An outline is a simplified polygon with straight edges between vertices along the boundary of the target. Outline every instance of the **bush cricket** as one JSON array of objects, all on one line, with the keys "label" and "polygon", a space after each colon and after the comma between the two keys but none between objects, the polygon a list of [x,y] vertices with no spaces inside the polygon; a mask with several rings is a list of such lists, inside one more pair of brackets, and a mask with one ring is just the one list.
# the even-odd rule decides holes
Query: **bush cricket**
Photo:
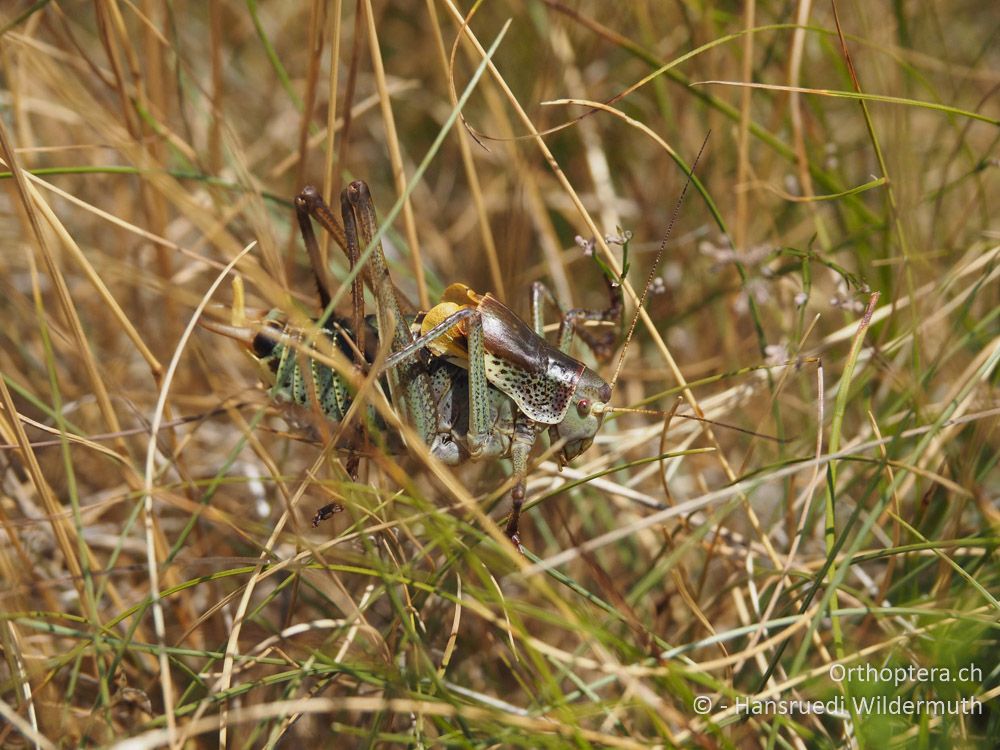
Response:
[{"label": "bush cricket", "polygon": [[[377,218],[368,186],[358,179],[343,190],[341,198],[342,227],[314,187],[306,187],[295,200],[298,221],[314,270],[321,306],[328,312],[315,323],[333,346],[352,359],[360,373],[373,374],[383,384],[395,411],[440,462],[453,466],[472,461],[510,459],[512,465],[511,512],[504,532],[520,550],[519,519],[523,504],[530,455],[539,435],[545,431],[563,466],[589,448],[609,412],[623,410],[610,405],[615,377],[611,383],[568,353],[575,334],[602,360],[613,354],[617,331],[593,332],[585,323],[620,323],[623,306],[621,286],[604,268],[610,302],[605,310],[563,309],[550,291],[538,281],[532,285],[531,326],[489,293],[479,294],[462,284],[451,284],[433,309],[414,315],[404,315],[379,241],[370,249],[370,257],[352,283],[353,313],[349,322],[330,313],[331,285],[311,223],[317,221],[344,251],[353,270],[377,232]],[[279,311],[272,311],[263,319],[239,326],[208,322],[206,328],[242,341],[270,374],[272,398],[312,409],[334,423],[343,421],[355,398],[348,378],[300,350],[304,332],[293,330]],[[550,303],[561,313],[557,346],[544,336],[544,304]],[[364,316],[362,280],[375,299],[375,316]],[[378,348],[388,351],[375,373],[367,372],[376,365]],[[329,505],[317,514],[314,524],[331,513]],[[370,412],[367,423],[377,424],[377,417]],[[639,304],[645,303],[648,282]]]}]

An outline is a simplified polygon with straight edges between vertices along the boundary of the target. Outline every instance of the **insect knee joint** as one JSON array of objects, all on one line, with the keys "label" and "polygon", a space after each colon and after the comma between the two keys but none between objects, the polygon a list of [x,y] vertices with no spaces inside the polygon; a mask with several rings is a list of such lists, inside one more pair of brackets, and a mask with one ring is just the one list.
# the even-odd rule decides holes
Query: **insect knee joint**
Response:
[{"label": "insect knee joint", "polygon": [[467,444],[469,455],[472,460],[477,460],[481,458],[485,455],[485,451],[489,436],[485,434],[474,434],[470,432],[467,436]]},{"label": "insect knee joint", "polygon": [[512,489],[511,494],[511,498],[515,508],[519,508],[523,503],[525,495],[525,487],[521,484],[517,484]]}]

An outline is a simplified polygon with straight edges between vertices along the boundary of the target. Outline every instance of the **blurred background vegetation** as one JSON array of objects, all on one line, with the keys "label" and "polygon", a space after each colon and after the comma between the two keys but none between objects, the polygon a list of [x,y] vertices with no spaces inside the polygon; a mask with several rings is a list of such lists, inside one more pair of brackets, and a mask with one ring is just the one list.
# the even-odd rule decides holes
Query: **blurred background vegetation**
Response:
[{"label": "blurred background vegetation", "polygon": [[[0,237],[0,619],[0,744],[4,747],[158,747],[290,747],[295,741],[338,747],[992,747],[1000,731],[997,415],[1000,17],[993,2],[889,3],[484,2],[168,2],[6,2],[1,9]],[[291,427],[238,344],[187,326],[224,266],[255,241],[237,266],[252,305],[316,314],[315,288],[294,220],[292,198],[309,182],[333,200],[351,179],[367,180],[382,217],[411,189],[385,240],[396,284],[423,311],[451,281],[490,291],[526,316],[532,281],[545,280],[566,306],[602,306],[607,295],[587,247],[621,262],[626,231],[631,287],[654,283],[612,402],[677,414],[610,417],[592,449],[562,471],[541,451],[530,475],[523,558],[500,540],[507,462],[466,467],[433,478],[418,456],[372,455],[352,482],[337,451]],[[830,664],[950,667],[954,679],[834,681]],[[740,717],[737,699],[844,700],[842,712]],[[856,697],[979,701],[979,710],[853,710]],[[691,165],[708,140],[658,268],[652,268]],[[443,131],[492,43],[503,36],[452,129]],[[345,509],[314,529],[309,518],[331,501]],[[615,362],[598,365],[582,347],[573,352],[611,378]],[[341,279],[347,266],[331,243],[330,268]],[[209,301],[230,304],[229,277]]]}]

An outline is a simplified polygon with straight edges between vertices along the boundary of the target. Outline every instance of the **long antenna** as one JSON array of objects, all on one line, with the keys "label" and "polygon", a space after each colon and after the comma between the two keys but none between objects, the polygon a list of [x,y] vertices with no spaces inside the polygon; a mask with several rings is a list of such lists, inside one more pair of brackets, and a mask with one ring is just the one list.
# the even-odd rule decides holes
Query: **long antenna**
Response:
[{"label": "long antenna", "polygon": [[729,423],[689,414],[685,414],[666,411],[627,407],[616,407],[606,406],[601,410],[603,414],[624,413],[634,413],[662,417],[666,417],[696,421],[717,426],[773,442],[783,444],[792,442],[792,438],[783,438],[740,427]]},{"label": "long antenna", "polygon": [[709,130],[689,171],[680,195],[674,207],[672,215],[665,233],[662,239],[655,259],[648,276],[634,316],[631,322],[619,359],[615,372],[610,384],[613,391],[623,366],[627,351],[641,312],[644,306],[661,260],[666,244],[669,239],[683,203],[684,198],[693,178],[694,172],[710,137],[711,132]]}]

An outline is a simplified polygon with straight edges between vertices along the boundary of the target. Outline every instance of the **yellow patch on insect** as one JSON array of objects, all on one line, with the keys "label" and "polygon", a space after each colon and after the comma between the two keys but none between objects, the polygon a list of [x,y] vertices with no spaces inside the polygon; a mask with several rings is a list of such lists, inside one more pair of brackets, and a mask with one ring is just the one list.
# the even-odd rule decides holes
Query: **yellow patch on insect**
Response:
[{"label": "yellow patch on insect", "polygon": [[[421,335],[426,334],[453,314],[466,307],[478,307],[483,297],[464,284],[455,283],[448,286],[442,296],[441,301],[426,313],[421,324]],[[462,320],[448,331],[428,344],[428,348],[437,356],[447,356],[468,359],[467,334],[467,321]]]}]

